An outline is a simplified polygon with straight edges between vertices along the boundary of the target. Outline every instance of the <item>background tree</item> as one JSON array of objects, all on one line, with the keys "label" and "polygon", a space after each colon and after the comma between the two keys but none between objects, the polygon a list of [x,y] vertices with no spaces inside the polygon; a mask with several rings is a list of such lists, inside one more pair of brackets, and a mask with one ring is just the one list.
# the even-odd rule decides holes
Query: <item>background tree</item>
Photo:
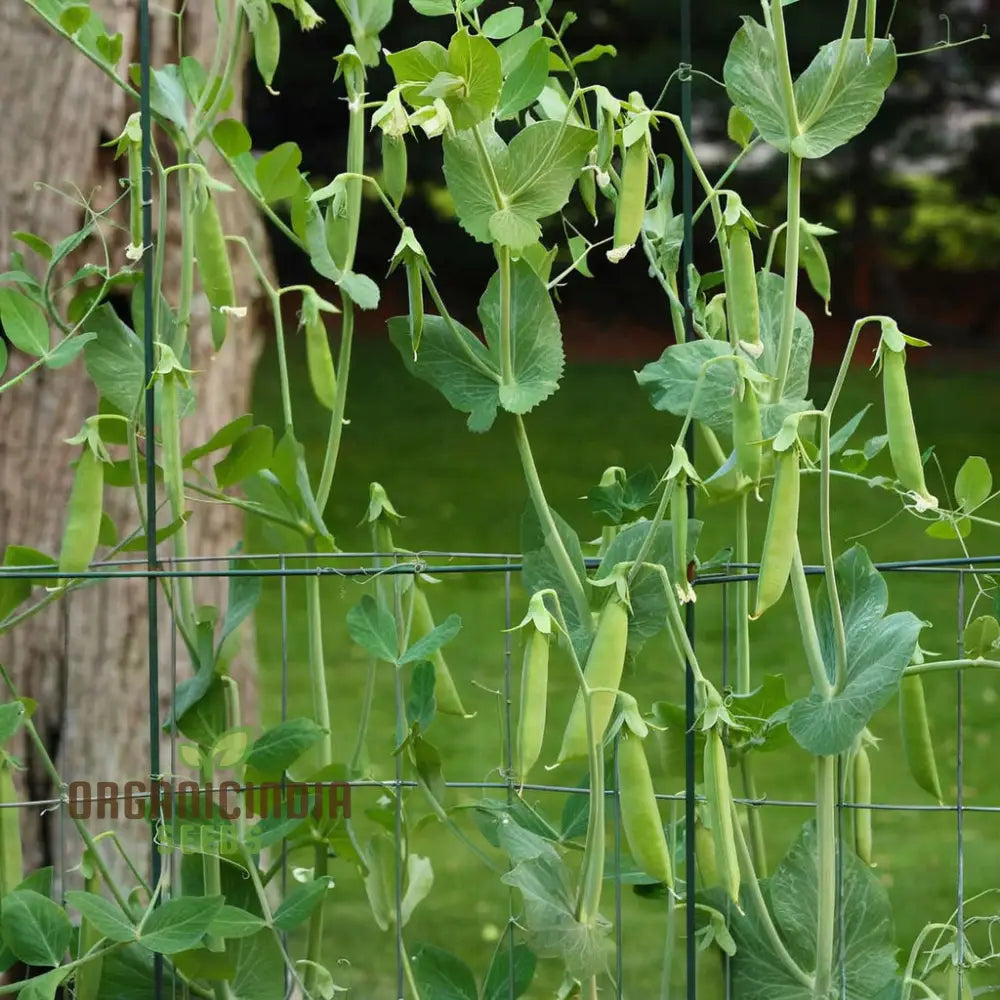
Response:
[{"label": "background tree", "polygon": [[[0,272],[9,269],[20,246],[9,234],[24,229],[54,242],[82,227],[87,211],[104,212],[120,196],[124,165],[105,144],[119,134],[134,108],[128,98],[69,44],[47,28],[22,0],[0,0],[0,105]],[[38,701],[36,723],[65,780],[118,781],[143,779],[148,752],[146,583],[140,578],[80,589],[0,639],[0,659],[12,673],[21,693]],[[72,449],[54,443],[72,436],[98,407],[92,382],[79,377],[80,359],[58,372],[42,368],[0,398],[0,545],[23,544],[57,554],[72,474]],[[232,254],[238,302],[251,307],[217,358],[212,356],[206,301],[192,335],[192,363],[202,386],[197,417],[185,423],[185,432],[204,436],[249,409],[251,378],[260,347],[257,279],[244,256]],[[175,61],[184,53],[208,65],[215,40],[214,5],[171,1],[152,5],[153,66]],[[242,534],[235,508],[204,504],[189,523],[192,553],[224,556]],[[25,865],[76,863],[77,858],[59,859],[58,812],[23,810],[25,843],[36,847]],[[128,0],[95,0],[92,6],[110,32],[123,34],[123,53],[119,73],[138,58],[138,5]],[[263,231],[248,201],[235,192],[217,198],[226,232],[247,236],[266,262]],[[98,228],[112,260],[120,266],[128,241],[128,218],[115,208]],[[137,525],[132,491],[107,489],[105,508],[123,534]],[[34,801],[56,795],[30,746],[25,746],[24,793]],[[166,608],[161,606],[161,719],[169,705],[172,644]],[[126,847],[147,856],[148,826],[127,819],[117,826]],[[103,260],[102,245],[92,237],[72,256],[67,275],[86,260]],[[177,288],[179,256],[168,249],[165,288],[168,299]],[[223,604],[223,587],[211,580],[198,583],[200,601]],[[176,244],[179,234],[176,197],[165,238]],[[240,77],[230,116],[243,117]],[[8,378],[28,362],[12,350]],[[218,162],[210,158],[209,167],[217,177]],[[32,268],[32,254],[25,252],[25,265]],[[182,661],[176,677],[187,676]]]}]

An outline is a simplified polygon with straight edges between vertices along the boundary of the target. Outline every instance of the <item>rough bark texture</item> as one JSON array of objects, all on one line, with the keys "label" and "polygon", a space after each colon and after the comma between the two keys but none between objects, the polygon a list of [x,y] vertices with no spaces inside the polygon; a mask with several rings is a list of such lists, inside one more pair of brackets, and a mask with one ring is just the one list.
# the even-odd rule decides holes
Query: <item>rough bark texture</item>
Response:
[{"label": "rough bark texture", "polygon": [[[9,238],[12,231],[26,229],[54,242],[82,225],[81,195],[101,209],[120,195],[119,177],[125,166],[100,145],[118,134],[135,106],[101,72],[51,31],[21,0],[0,0],[0,106],[0,272],[8,269],[11,252],[21,248]],[[35,720],[65,780],[108,781],[144,780],[148,768],[147,597],[144,579],[121,580],[80,590],[0,639],[0,659],[12,673],[20,693],[39,702]],[[0,545],[24,544],[57,554],[76,451],[64,443],[98,407],[80,359],[63,371],[39,370],[0,398]],[[195,300],[200,311],[191,331],[199,401],[197,414],[184,422],[185,442],[204,441],[216,428],[249,409],[251,373],[259,351],[259,286],[244,256],[233,253],[238,302],[251,307],[245,320],[230,323],[230,337],[218,358],[213,357],[203,295]],[[209,64],[215,40],[214,4],[170,1],[152,5],[154,65],[178,61],[178,22],[173,11],[183,8],[183,52]],[[64,815],[36,807],[23,810],[28,865],[55,864],[57,876],[79,863],[80,842]],[[190,553],[224,556],[240,536],[241,522],[235,509],[192,501]],[[109,31],[125,36],[120,73],[137,58],[138,5],[131,0],[93,0]],[[264,231],[249,202],[238,194],[222,194],[219,201],[225,231],[246,235],[264,260]],[[174,647],[167,609],[160,600],[161,720],[169,702]],[[141,821],[93,823],[94,829],[113,827],[148,873],[148,829]],[[33,800],[58,797],[30,748],[21,745],[27,769],[22,790]],[[107,488],[104,507],[123,532],[137,523],[132,491]],[[208,580],[196,582],[197,602],[224,605],[225,581]],[[116,217],[125,232],[105,227],[113,260],[124,261],[128,219]],[[92,241],[71,264],[103,259],[100,243]],[[167,267],[165,292],[176,302],[177,266]],[[173,214],[167,238],[176,245],[179,218]],[[26,363],[13,351],[7,378]],[[176,659],[178,681],[188,676],[186,659]],[[163,744],[162,770],[170,767],[169,745]],[[39,183],[71,193],[72,201]],[[239,116],[239,94],[228,114]],[[245,662],[235,672],[247,674]]]}]

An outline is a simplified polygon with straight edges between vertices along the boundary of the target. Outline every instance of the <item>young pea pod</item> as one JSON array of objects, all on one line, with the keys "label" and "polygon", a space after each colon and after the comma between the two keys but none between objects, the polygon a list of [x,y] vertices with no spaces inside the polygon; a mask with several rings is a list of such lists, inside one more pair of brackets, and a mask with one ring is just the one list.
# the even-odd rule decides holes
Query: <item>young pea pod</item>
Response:
[{"label": "young pea pod", "polygon": [[789,578],[794,554],[797,531],[800,492],[799,459],[797,447],[793,444],[791,448],[775,454],[775,479],[765,538],[757,589],[755,608],[750,620],[756,620],[782,596]]},{"label": "young pea pod", "polygon": [[84,572],[88,569],[98,546],[103,505],[104,465],[89,446],[85,445],[77,464],[67,512],[59,559],[59,572],[71,574]]},{"label": "young pea pod", "polygon": [[596,152],[596,164],[599,170],[604,173],[609,173],[614,148],[615,132],[615,119],[609,109],[599,105],[599,113],[598,134]]},{"label": "young pea pod", "polygon": [[336,404],[337,388],[336,373],[326,327],[317,309],[309,311],[304,323],[306,338],[307,365],[311,384],[317,399],[326,409],[333,410]]},{"label": "young pea pod", "polygon": [[918,496],[923,506],[932,509],[937,509],[937,499],[928,493],[913,417],[905,370],[905,352],[883,347],[882,353],[884,402],[890,455],[896,476],[905,488]]},{"label": "young pea pod", "polygon": [[581,198],[588,213],[596,222],[597,218],[596,201],[596,180],[594,170],[587,166],[581,173],[578,178],[577,185]]},{"label": "young pea pod", "polygon": [[422,265],[418,259],[408,259],[405,267],[407,283],[411,341],[415,360],[417,356],[424,326],[424,307]]},{"label": "young pea pod", "polygon": [[[602,608],[584,670],[584,675],[588,688],[595,689],[590,697],[591,718],[595,742],[602,740],[614,707],[624,668],[628,634],[628,610],[616,593],[612,593]],[[557,762],[562,763],[568,760],[588,756],[588,748],[585,700],[584,692],[580,690],[577,694],[564,735]]]},{"label": "young pea pod", "polygon": [[694,589],[688,578],[688,551],[689,505],[686,474],[682,472],[676,477],[671,498],[671,530],[673,553],[673,568],[675,588],[680,603],[688,603],[697,600]]},{"label": "young pea pod", "polygon": [[960,966],[953,960],[949,965],[946,985],[945,1000],[973,1000],[973,992],[969,970]]},{"label": "young pea pod", "polygon": [[521,678],[520,707],[516,740],[516,775],[519,785],[523,785],[531,769],[537,761],[541,751],[545,728],[547,707],[550,636],[532,626],[531,633],[525,648]]},{"label": "young pea pod", "polygon": [[193,214],[193,225],[194,247],[198,271],[203,289],[211,307],[211,327],[214,350],[220,349],[225,339],[227,320],[223,307],[232,308],[235,304],[235,289],[223,230],[217,207],[209,189],[204,188],[196,198]]},{"label": "young pea pod", "polygon": [[944,799],[937,768],[929,722],[922,679],[918,673],[903,676],[900,686],[899,704],[900,708],[900,722],[905,754],[910,772],[919,787],[928,792],[941,805]]},{"label": "young pea pod", "polygon": [[749,231],[743,225],[737,225],[729,232],[729,269],[727,293],[730,327],[734,342],[738,344],[750,345],[753,349],[760,347],[760,328],[759,305],[754,258]]},{"label": "young pea pod", "polygon": [[0,750],[0,899],[12,891],[23,881],[24,876],[19,821],[19,809],[16,805],[18,798],[14,781],[14,766],[10,756]]},{"label": "young pea pod", "polygon": [[[438,710],[445,714],[468,717],[455,684],[440,649],[437,649],[431,657],[435,673],[435,682],[434,695]],[[433,631],[435,624],[427,599],[422,589],[414,584],[413,591],[413,625],[415,632],[414,640],[421,638]]]},{"label": "young pea pod", "polygon": [[877,0],[867,0],[866,6],[865,27],[865,49],[866,59],[870,59],[874,46],[876,26]]},{"label": "young pea pod", "polygon": [[706,799],[714,846],[716,866],[720,883],[732,901],[739,907],[739,893],[741,878],[733,822],[733,801],[728,774],[728,763],[718,726],[714,726],[706,735],[704,754],[704,774]]},{"label": "young pea pod", "polygon": [[756,392],[751,382],[743,377],[733,397],[733,436],[738,468],[741,474],[751,481],[755,486],[760,482],[762,471],[762,428],[759,404]]},{"label": "young pea pod", "polygon": [[654,791],[647,759],[641,739],[623,728],[618,750],[619,793],[622,825],[628,847],[633,859],[644,873],[670,886],[674,884],[669,850]]},{"label": "young pea pod", "polygon": [[404,137],[397,135],[393,135],[383,130],[381,144],[384,189],[394,206],[398,208],[403,198],[406,188],[408,169],[407,152]]},{"label": "young pea pod", "polygon": [[871,774],[870,759],[863,743],[858,749],[854,757],[853,765],[854,803],[856,807],[852,810],[856,852],[859,858],[868,866],[872,866],[872,812],[870,808],[861,808],[871,803]]},{"label": "young pea pod", "polygon": [[649,165],[648,161],[649,147],[648,135],[644,135],[625,150],[621,179],[621,186],[616,205],[613,248],[605,254],[611,263],[618,263],[627,255],[640,237],[647,199]]},{"label": "young pea pod", "polygon": [[132,247],[139,248],[139,257],[143,246],[142,215],[142,182],[141,159],[141,144],[129,142],[127,152],[127,161],[129,177],[130,217],[130,242]]},{"label": "young pea pod", "polygon": [[722,884],[716,859],[714,837],[712,832],[698,816],[695,827],[695,854],[698,873],[704,888],[713,888]]},{"label": "young pea pod", "polygon": [[255,61],[262,80],[270,91],[280,57],[280,27],[273,7],[269,2],[263,5],[264,16],[255,24],[251,24],[254,46]]}]

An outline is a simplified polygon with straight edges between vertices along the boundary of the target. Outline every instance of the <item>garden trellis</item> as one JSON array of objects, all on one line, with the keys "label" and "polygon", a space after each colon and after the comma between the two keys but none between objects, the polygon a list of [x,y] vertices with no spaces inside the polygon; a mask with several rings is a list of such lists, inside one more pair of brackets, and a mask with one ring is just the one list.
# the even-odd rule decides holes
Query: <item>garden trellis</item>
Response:
[{"label": "garden trellis", "polygon": [[[118,72],[122,47],[87,6],[27,3],[141,105],[116,141],[128,169],[126,267],[87,265],[73,279],[83,286],[64,309],[52,287],[58,268],[95,230],[93,223],[58,245],[21,233],[45,264],[42,283],[20,268],[2,275],[0,318],[13,349],[53,369],[81,360],[103,404],[69,443],[80,450],[59,556],[9,543],[0,572],[0,634],[61,597],[70,663],[69,608],[78,589],[147,580],[151,879],[130,864],[124,891],[73,805],[109,801],[66,789],[13,682],[0,718],[6,741],[23,729],[62,796],[47,803],[15,801],[10,755],[4,755],[0,919],[6,964],[48,970],[7,992],[49,997],[71,980],[76,997],[193,995],[242,1000],[335,995],[338,928],[333,862],[352,868],[374,925],[394,938],[394,995],[419,1000],[652,994],[630,968],[626,913],[633,901],[666,922],[656,989],[708,1000],[720,991],[742,1000],[909,1000],[910,996],[969,995],[969,972],[991,961],[993,917],[967,916],[964,875],[967,813],[964,797],[964,671],[1000,667],[1000,558],[973,557],[963,542],[995,493],[988,462],[969,457],[950,488],[932,496],[910,404],[905,358],[925,345],[882,314],[858,318],[825,406],[812,403],[812,323],[797,306],[800,270],[827,303],[831,282],[821,241],[834,233],[802,218],[802,171],[869,127],[897,70],[897,48],[877,4],[846,0],[843,31],[793,78],[782,0],[770,0],[736,32],[723,70],[735,160],[713,184],[692,147],[690,3],[681,4],[680,116],[632,91],[625,99],[579,76],[610,47],[570,55],[570,15],[556,27],[551,0],[489,12],[479,0],[410,0],[451,37],[384,54],[379,37],[393,13],[388,0],[337,2],[352,39],[336,60],[348,117],[347,169],[319,188],[303,173],[294,142],[255,157],[244,125],[222,115],[239,63],[236,39],[249,32],[258,73],[272,86],[283,34],[271,0],[222,5],[214,64],[149,65],[148,5],[141,3],[139,92]],[[356,312],[378,306],[379,286],[355,270],[365,190],[401,231],[390,265],[405,275],[409,311],[388,321],[389,337],[409,374],[435,388],[475,433],[512,428],[527,495],[519,554],[407,551],[392,539],[400,515],[382,486],[372,482],[365,518],[372,551],[339,552],[326,519],[341,450]],[[565,358],[553,293],[602,246],[611,265],[640,250],[665,297],[675,342],[636,375],[654,409],[683,421],[658,473],[609,468],[587,497],[603,534],[588,545],[549,503],[525,423],[560,386]],[[239,416],[184,451],[180,426],[198,407],[197,365],[190,344],[196,276],[208,301],[213,351],[231,349],[246,307],[235,301],[228,254],[246,252],[259,273],[274,324],[282,412],[278,429]],[[872,815],[909,810],[955,813],[956,912],[930,917],[906,961],[897,960],[888,892],[872,872]],[[481,336],[450,315],[419,236],[406,222],[406,142],[417,129],[442,146],[442,168],[462,230],[498,262],[477,309]],[[507,915],[487,970],[437,944],[416,944],[407,928],[431,905],[435,868],[413,845],[430,823],[479,862],[507,894]],[[884,489],[934,536],[962,544],[961,557],[875,565],[861,545],[836,554],[831,526],[834,482]],[[245,239],[224,236],[217,203],[232,187],[210,174],[201,147],[211,144],[237,183],[337,294],[336,305],[307,284],[275,289]],[[241,627],[255,616],[261,662],[273,655],[274,621],[260,612],[263,593],[277,583],[281,716],[251,743],[230,669]],[[434,580],[502,577],[502,607],[477,639],[479,664],[448,667],[444,652],[463,630],[456,613],[435,624],[426,593]],[[426,737],[439,715],[462,717],[472,744],[490,731],[464,704],[472,681],[491,688],[501,727],[497,779],[444,777],[455,762]],[[922,648],[923,619],[890,607],[886,575],[957,579],[957,654]],[[788,161],[785,222],[772,229],[761,269],[754,248],[764,229],[728,183],[755,144],[768,144]],[[192,496],[239,507],[270,528],[274,556],[191,552]],[[905,750],[914,781],[940,805],[872,802],[873,719],[898,694]],[[866,411],[833,424],[859,343],[874,332],[887,433],[848,449]],[[309,386],[330,420],[322,456],[308,456],[295,420],[302,399],[289,371],[281,297],[299,295]],[[956,802],[946,803],[931,737],[923,675],[955,672]],[[60,871],[24,876],[12,815],[38,806],[59,809]],[[812,758],[816,795],[778,800],[762,786],[775,746]],[[331,806],[295,815],[284,796],[269,814],[264,789],[303,787],[312,806],[325,789],[381,793],[360,820]],[[151,237],[175,191],[182,210],[176,302],[163,298],[164,245]],[[775,673],[751,656],[789,595],[798,627]],[[547,781],[538,739],[565,720],[555,693],[567,680],[573,703],[556,762],[581,781]],[[330,683],[361,649],[366,681],[352,734]],[[762,817],[784,809],[814,812],[773,865]],[[613,234],[594,243],[569,223],[551,248],[541,225],[576,204]],[[132,487],[140,524],[122,537],[104,509],[105,488]],[[539,684],[529,733],[516,703],[515,650]],[[199,776],[171,797],[192,811],[167,816],[152,789],[183,767]],[[694,225],[705,214],[721,269],[701,274],[694,264]],[[652,791],[649,760],[653,746],[682,774],[680,792]],[[330,647],[332,579],[351,597],[343,648]],[[218,773],[232,772],[241,815],[199,814],[223,788]],[[291,583],[300,600],[305,669],[292,671]],[[105,301],[115,287],[132,287],[137,334]],[[730,548],[708,557],[701,514],[732,531]],[[809,508],[815,511],[821,564],[807,565],[801,542]],[[656,149],[663,130],[680,144],[680,212],[674,212],[674,159]],[[307,31],[320,20],[306,0],[276,0]],[[199,605],[198,584],[225,580],[226,608]],[[368,73],[385,58],[394,86],[373,100]],[[170,647],[170,714],[161,718],[163,639]],[[379,134],[382,171],[365,168],[368,127]],[[289,714],[290,687],[308,691],[309,715]],[[84,843],[82,863],[68,863],[70,826]],[[770,511],[764,532],[750,533],[757,499]],[[325,317],[340,316],[336,364]],[[893,475],[862,474],[884,452]],[[568,799],[557,822],[544,806],[558,795]],[[820,486],[816,508],[801,498],[807,480]],[[388,680],[392,713],[375,719]],[[121,561],[122,550],[143,546],[145,560]],[[160,755],[162,727],[170,731],[169,764]],[[671,703],[667,673],[683,685]],[[993,614],[974,613],[992,594]]]}]

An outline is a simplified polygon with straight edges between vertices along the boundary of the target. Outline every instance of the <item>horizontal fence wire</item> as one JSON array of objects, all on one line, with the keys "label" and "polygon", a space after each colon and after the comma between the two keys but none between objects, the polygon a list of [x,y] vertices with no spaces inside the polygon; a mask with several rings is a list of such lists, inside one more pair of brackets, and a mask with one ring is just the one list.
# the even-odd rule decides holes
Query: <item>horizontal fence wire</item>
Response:
[{"label": "horizontal fence wire", "polygon": [[[503,580],[503,759],[508,774],[501,780],[442,780],[445,790],[502,794],[511,806],[519,793],[513,777],[515,683],[512,674],[512,627],[519,618],[513,613],[512,580],[525,569],[525,559],[520,553],[428,550],[413,552],[340,552],[318,556],[300,553],[245,553],[160,559],[152,570],[143,559],[118,559],[94,564],[86,573],[62,574],[51,563],[0,567],[0,580],[29,580],[42,587],[48,580],[74,580],[65,590],[64,621],[67,663],[73,652],[67,609],[77,589],[132,578],[162,579],[254,577],[275,580],[280,589],[281,647],[281,721],[289,719],[289,581],[316,576],[356,580],[360,585],[381,577],[494,574]],[[964,796],[963,670],[956,670],[956,801],[944,803],[896,803],[876,801],[859,806],[838,796],[837,817],[849,816],[858,807],[884,814],[950,814],[955,815],[958,869],[956,898],[959,927],[965,910],[965,814],[1000,815],[1000,805],[967,803]],[[28,809],[57,812],[60,871],[67,872],[68,843],[74,832],[66,820],[68,807],[89,807],[94,818],[126,801],[147,802],[153,797],[149,790],[72,795],[66,783],[54,796],[0,804],[0,808]],[[898,560],[873,564],[882,573],[946,575],[957,583],[955,603],[959,635],[958,656],[962,658],[961,637],[966,611],[966,580],[1000,573],[1000,555],[958,558]],[[608,815],[613,839],[609,851],[615,872],[613,900],[615,928],[614,996],[624,997],[628,988],[623,961],[629,944],[622,933],[623,886],[621,821],[615,779],[604,793],[612,807]],[[700,568],[694,580],[695,587],[722,587],[721,680],[726,689],[730,667],[729,628],[735,603],[728,599],[729,585],[758,578],[759,564],[727,562]],[[401,755],[396,755],[394,778],[386,780],[348,778],[336,783],[354,789],[383,789],[395,798],[397,836],[401,836],[402,792],[419,789],[420,782],[403,777]],[[747,808],[815,809],[816,799],[733,796],[736,803]],[[555,782],[529,781],[520,790],[540,795],[589,796],[589,788]],[[519,927],[516,895],[508,885],[508,918],[503,933],[512,950]],[[682,816],[691,790],[657,796],[674,817]],[[397,980],[405,996],[402,924],[398,918],[395,939]],[[179,644],[172,621],[168,618],[171,638],[171,687],[177,689]],[[394,890],[397,918],[403,913],[403,872],[397,861]],[[170,732],[170,784],[177,779],[177,733]],[[397,724],[406,717],[401,682],[398,676],[394,693]],[[223,785],[200,785],[199,790],[214,799]],[[289,890],[287,867],[283,864],[280,882],[283,896]],[[822,576],[824,566],[805,566],[808,576]],[[248,785],[235,783],[225,785],[230,792],[247,792]],[[588,571],[600,567],[601,559],[584,559]],[[847,983],[841,974],[839,992],[846,997]],[[53,589],[43,601],[61,595]],[[694,802],[705,802],[704,796],[696,792]],[[838,847],[843,851],[844,836],[838,837]],[[170,857],[171,871],[175,871],[176,858]],[[289,980],[285,996],[294,991]],[[838,856],[838,879],[843,866]]]}]

